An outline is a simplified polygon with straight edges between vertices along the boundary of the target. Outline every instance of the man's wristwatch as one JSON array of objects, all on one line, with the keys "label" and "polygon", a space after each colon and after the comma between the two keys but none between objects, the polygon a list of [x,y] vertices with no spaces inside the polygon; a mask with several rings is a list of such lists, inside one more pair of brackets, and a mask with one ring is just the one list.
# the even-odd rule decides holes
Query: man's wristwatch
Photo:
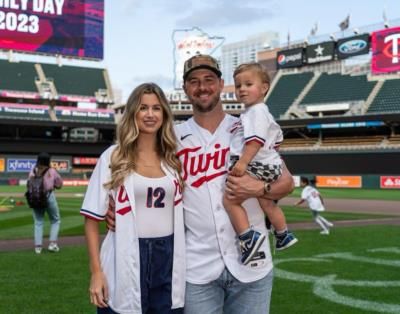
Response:
[{"label": "man's wristwatch", "polygon": [[268,194],[271,190],[271,185],[268,183],[264,183],[264,195]]}]

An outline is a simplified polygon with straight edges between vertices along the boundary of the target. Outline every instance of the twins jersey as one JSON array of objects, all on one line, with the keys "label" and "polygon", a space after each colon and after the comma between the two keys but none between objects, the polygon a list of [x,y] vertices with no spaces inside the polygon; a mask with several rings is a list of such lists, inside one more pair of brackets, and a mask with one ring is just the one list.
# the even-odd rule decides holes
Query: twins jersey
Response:
[{"label": "twins jersey", "polygon": [[[265,252],[266,257],[258,262],[244,265],[240,262],[240,252],[236,234],[233,228],[228,215],[223,206],[222,202],[227,172],[227,164],[229,152],[229,147],[232,137],[230,132],[232,125],[239,120],[231,115],[225,115],[224,119],[213,134],[198,125],[192,118],[183,123],[176,125],[175,129],[178,141],[178,155],[182,164],[182,176],[185,182],[185,187],[183,195],[183,202],[186,232],[187,281],[194,284],[202,284],[207,283],[218,278],[226,266],[235,277],[242,282],[251,282],[265,277],[272,268],[272,263],[269,246],[269,241],[264,241],[261,250]],[[259,205],[257,199],[249,199],[244,202],[250,222],[257,230],[267,234],[264,219],[264,214]]]},{"label": "twins jersey", "polygon": [[176,187],[166,175],[165,177],[153,178],[145,177],[137,173],[134,173],[134,185],[136,208],[136,214],[138,234],[138,238],[146,238],[165,237],[173,234],[173,228],[174,192]]},{"label": "twins jersey", "polygon": [[302,190],[301,198],[307,201],[308,204],[310,209],[316,211],[323,211],[325,210],[324,206],[321,201],[318,190],[313,187],[309,185]]},{"label": "twins jersey", "polygon": [[261,145],[261,147],[252,161],[256,161],[265,164],[281,165],[282,161],[277,151],[277,149],[283,140],[282,130],[270,113],[267,106],[263,103],[259,103],[248,107],[241,115],[239,121],[232,126],[233,136],[230,147],[230,154],[233,156],[241,156],[244,145],[252,141],[255,141]]},{"label": "twins jersey", "polygon": [[[141,314],[140,273],[140,260],[135,193],[134,174],[128,175],[121,186],[111,191],[105,188],[103,184],[110,181],[110,158],[115,146],[111,146],[100,157],[92,174],[84,199],[80,213],[89,218],[99,220],[104,220],[108,207],[108,198],[110,193],[115,201],[115,214],[116,231],[107,233],[101,247],[100,257],[102,269],[106,277],[109,291],[109,305],[117,313]],[[182,192],[177,180],[177,175],[173,170],[162,163],[161,168],[175,188],[174,195],[174,244],[171,297],[172,301],[172,308],[178,308],[184,306],[185,280],[185,261],[184,230],[182,200]]]}]

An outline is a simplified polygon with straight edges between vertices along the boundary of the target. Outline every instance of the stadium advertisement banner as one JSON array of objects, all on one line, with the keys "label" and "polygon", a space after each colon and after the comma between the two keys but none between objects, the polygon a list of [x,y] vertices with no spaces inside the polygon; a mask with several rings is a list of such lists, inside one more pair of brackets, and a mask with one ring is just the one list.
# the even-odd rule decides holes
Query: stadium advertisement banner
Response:
[{"label": "stadium advertisement banner", "polygon": [[338,58],[341,59],[369,53],[370,41],[369,34],[364,34],[356,36],[350,37],[338,40],[336,48],[336,53]]},{"label": "stadium advertisement banner", "polygon": [[360,176],[317,176],[316,179],[318,188],[319,187],[344,188],[361,188],[362,186],[362,177]]},{"label": "stadium advertisement banner", "polygon": [[400,69],[400,52],[399,48],[400,44],[400,27],[397,27],[374,32],[373,31],[371,39],[372,45],[372,54],[371,69],[372,73],[383,73],[399,71]]},{"label": "stadium advertisement banner", "polygon": [[87,186],[89,182],[89,180],[78,180],[68,179],[64,179],[63,182],[63,186]]},{"label": "stadium advertisement banner", "polygon": [[306,63],[309,64],[330,61],[334,59],[334,55],[335,43],[332,41],[327,41],[329,42],[325,42],[313,45],[310,45],[306,47]]},{"label": "stadium advertisement banner", "polygon": [[94,157],[74,157],[73,160],[73,165],[96,165],[98,158]]},{"label": "stadium advertisement banner", "polygon": [[5,160],[4,158],[0,158],[0,172],[4,172],[5,170]]},{"label": "stadium advertisement banner", "polygon": [[40,97],[39,93],[28,92],[14,91],[0,91],[0,96],[2,97],[15,98],[34,99],[40,99]]},{"label": "stadium advertisement banner", "polygon": [[70,168],[70,160],[66,159],[52,159],[51,162],[51,166],[61,173],[65,173],[69,172]]},{"label": "stadium advertisement banner", "polygon": [[111,109],[82,109],[70,107],[56,106],[55,109],[56,115],[57,117],[66,118],[92,118],[107,121],[113,121],[114,119],[114,111]]},{"label": "stadium advertisement banner", "polygon": [[36,158],[10,158],[12,159],[7,159],[7,172],[30,172],[33,167],[35,166],[36,162]]},{"label": "stadium advertisement banner", "polygon": [[380,179],[380,188],[385,189],[400,189],[400,176],[381,176]]},{"label": "stadium advertisement banner", "polygon": [[32,105],[18,104],[0,103],[0,116],[8,115],[29,115],[29,117],[43,117],[48,118],[48,110],[47,106],[39,105]]},{"label": "stadium advertisement banner", "polygon": [[65,95],[58,96],[57,100],[68,102],[68,101],[73,102],[81,102],[96,103],[96,99],[95,97],[87,96],[89,97],[81,96],[74,96],[66,95]]},{"label": "stadium advertisement banner", "polygon": [[98,59],[103,59],[103,40],[104,0],[23,0],[19,1],[15,0],[5,0],[0,2],[0,49],[35,53],[52,54],[70,56],[81,58]]},{"label": "stadium advertisement banner", "polygon": [[303,65],[304,48],[295,48],[295,49],[283,50],[278,52],[277,57],[277,67],[280,68],[299,67]]}]

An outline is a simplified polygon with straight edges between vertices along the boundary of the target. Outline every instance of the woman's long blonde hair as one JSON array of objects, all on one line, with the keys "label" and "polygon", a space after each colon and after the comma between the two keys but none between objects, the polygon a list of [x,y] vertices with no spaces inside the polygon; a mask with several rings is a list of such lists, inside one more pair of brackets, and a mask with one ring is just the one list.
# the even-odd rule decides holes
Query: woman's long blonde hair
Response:
[{"label": "woman's long blonde hair", "polygon": [[176,156],[176,137],[173,128],[173,117],[166,96],[160,87],[153,83],[144,83],[135,88],[129,97],[122,117],[117,126],[117,136],[116,147],[112,154],[110,163],[111,175],[111,180],[103,185],[110,189],[119,187],[130,173],[136,169],[136,160],[137,140],[140,132],[137,123],[136,118],[137,114],[140,109],[141,101],[144,94],[154,94],[158,99],[163,111],[163,123],[157,133],[157,141],[156,146],[157,152],[163,162],[164,162],[176,171],[179,175],[179,183],[182,187],[182,179],[180,175],[181,169],[181,165],[179,160]]}]

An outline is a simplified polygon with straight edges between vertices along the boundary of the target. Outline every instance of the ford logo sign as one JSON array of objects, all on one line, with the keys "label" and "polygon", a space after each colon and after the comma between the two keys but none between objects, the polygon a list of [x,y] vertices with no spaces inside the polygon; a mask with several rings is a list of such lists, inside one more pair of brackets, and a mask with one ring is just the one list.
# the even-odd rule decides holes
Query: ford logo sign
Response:
[{"label": "ford logo sign", "polygon": [[345,54],[353,54],[361,51],[366,48],[367,44],[368,43],[364,40],[357,39],[355,40],[351,40],[344,43],[340,45],[338,49],[340,53]]}]

